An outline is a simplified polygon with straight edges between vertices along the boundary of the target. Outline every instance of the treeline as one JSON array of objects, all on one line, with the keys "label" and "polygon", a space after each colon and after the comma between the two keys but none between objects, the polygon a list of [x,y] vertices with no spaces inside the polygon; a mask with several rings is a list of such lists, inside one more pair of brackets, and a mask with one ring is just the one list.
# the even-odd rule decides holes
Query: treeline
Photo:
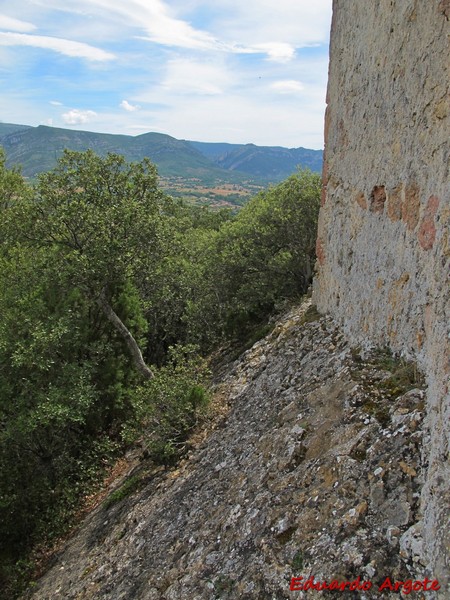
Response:
[{"label": "treeline", "polygon": [[26,557],[35,545],[63,533],[79,501],[99,477],[104,467],[134,436],[146,431],[150,455],[164,463],[175,459],[207,398],[207,370],[204,357],[227,340],[243,343],[282,303],[306,293],[312,274],[320,183],[318,175],[303,171],[254,197],[235,217],[229,212],[187,206],[160,191],[155,167],[147,160],[129,165],[117,154],[101,158],[90,152],[66,152],[53,171],[41,175],[34,186],[26,185],[19,172],[6,169],[4,156],[0,153],[0,589],[12,598],[21,572],[27,571]]}]

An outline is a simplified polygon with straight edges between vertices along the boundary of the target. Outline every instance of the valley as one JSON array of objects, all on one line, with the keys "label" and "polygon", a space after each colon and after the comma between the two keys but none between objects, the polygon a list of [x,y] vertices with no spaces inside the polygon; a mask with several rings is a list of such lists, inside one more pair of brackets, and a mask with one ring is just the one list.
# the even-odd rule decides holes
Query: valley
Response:
[{"label": "valley", "polygon": [[175,197],[182,197],[196,204],[223,207],[234,207],[242,205],[251,197],[271,184],[276,184],[297,171],[298,166],[319,173],[322,168],[322,151],[300,148],[269,147],[246,144],[211,143],[180,140],[165,134],[151,132],[137,136],[107,134],[50,127],[41,125],[37,127],[4,123],[0,123],[0,145],[5,151],[7,168],[20,167],[22,173],[27,179],[34,180],[38,174],[52,169],[65,148],[78,151],[91,149],[101,156],[111,153],[123,155],[127,161],[138,161],[147,156],[157,167],[163,189]]}]

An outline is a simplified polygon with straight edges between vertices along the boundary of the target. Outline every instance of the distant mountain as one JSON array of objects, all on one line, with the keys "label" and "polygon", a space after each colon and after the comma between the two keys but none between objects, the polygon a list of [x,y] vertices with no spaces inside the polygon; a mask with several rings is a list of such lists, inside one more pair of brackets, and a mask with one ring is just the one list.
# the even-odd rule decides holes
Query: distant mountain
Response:
[{"label": "distant mountain", "polygon": [[134,137],[125,135],[104,134],[55,128],[41,125],[37,127],[22,128],[2,136],[0,131],[0,144],[6,150],[8,166],[20,164],[24,175],[30,177],[54,167],[58,158],[65,148],[81,151],[91,149],[101,155],[111,152],[121,154],[129,161],[136,161],[148,156],[158,167],[159,173],[163,176],[171,176],[175,174],[185,178],[194,177],[218,177],[227,173],[186,142],[181,141],[167,135],[156,133],[149,133]]},{"label": "distant mountain", "polygon": [[206,185],[222,182],[238,184],[250,180],[262,182],[279,181],[293,173],[298,165],[309,168],[314,171],[320,171],[322,167],[322,152],[303,148],[291,149],[280,147],[264,147],[248,144],[207,143],[183,140],[179,140],[168,135],[157,133],[148,133],[137,136],[106,134],[50,127],[41,125],[37,127],[0,123],[0,144],[6,151],[8,166],[21,165],[24,176],[33,177],[39,173],[52,169],[65,148],[81,151],[91,149],[101,155],[112,152],[124,155],[127,160],[136,161],[148,156],[156,165],[161,177],[197,180]]},{"label": "distant mountain", "polygon": [[192,146],[201,152],[219,166],[227,170],[243,172],[258,178],[277,181],[285,178],[295,171],[298,166],[306,167],[316,172],[322,172],[323,151],[300,148],[291,149],[280,147],[257,146],[253,144],[239,145],[235,144],[217,143],[189,142]]},{"label": "distant mountain", "polygon": [[4,123],[0,122],[0,138],[10,133],[17,131],[28,129],[31,126]]},{"label": "distant mountain", "polygon": [[188,141],[193,147],[212,160],[216,162],[228,154],[230,154],[235,151],[240,149],[245,146],[241,144],[221,143],[213,143],[192,141]]}]

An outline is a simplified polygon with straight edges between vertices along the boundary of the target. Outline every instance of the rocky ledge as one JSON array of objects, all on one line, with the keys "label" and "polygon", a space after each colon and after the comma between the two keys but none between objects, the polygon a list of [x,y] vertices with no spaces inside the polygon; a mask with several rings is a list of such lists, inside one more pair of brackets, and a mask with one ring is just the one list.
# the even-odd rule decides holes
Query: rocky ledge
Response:
[{"label": "rocky ledge", "polygon": [[[217,388],[217,395],[230,405],[226,417],[177,468],[150,475],[140,490],[114,504],[99,506],[87,519],[28,597],[38,600],[81,599],[146,600],[276,599],[305,598],[304,583],[346,585],[345,597],[363,600],[390,596],[395,582],[412,583],[433,578],[422,563],[419,504],[423,469],[421,456],[424,392],[418,387],[407,390],[393,358],[378,351],[364,355],[350,347],[331,319],[317,315],[308,302],[286,315],[265,339],[257,343],[227,370]],[[342,591],[314,591],[314,598],[340,596]],[[443,597],[442,592],[427,591],[427,599]],[[409,598],[423,598],[419,591],[411,591]],[[402,363],[403,370],[412,368]]]}]

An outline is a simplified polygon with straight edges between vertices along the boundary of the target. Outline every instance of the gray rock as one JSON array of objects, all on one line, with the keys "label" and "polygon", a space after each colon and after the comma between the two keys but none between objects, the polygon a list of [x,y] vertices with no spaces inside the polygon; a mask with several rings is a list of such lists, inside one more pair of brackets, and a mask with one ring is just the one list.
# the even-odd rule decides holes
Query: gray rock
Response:
[{"label": "gray rock", "polygon": [[[29,597],[38,600],[122,599],[127,600],[232,599],[301,598],[303,592],[290,592],[289,583],[291,576],[315,577],[317,581],[371,579],[375,582],[388,576],[403,580],[416,576],[421,545],[407,533],[420,518],[419,505],[422,466],[420,458],[421,421],[417,419],[414,437],[397,432],[417,414],[423,400],[418,394],[393,398],[377,394],[377,405],[384,416],[383,424],[374,416],[367,420],[366,407],[373,405],[373,387],[363,382],[373,376],[372,366],[358,364],[330,318],[299,326],[308,303],[281,318],[273,333],[250,350],[225,373],[217,388],[224,404],[232,403],[225,421],[192,451],[190,458],[168,472],[157,470],[145,488],[109,508],[98,507],[64,548],[56,564],[41,579]],[[379,597],[375,587],[359,597],[371,600]],[[413,460],[416,477],[406,474]],[[339,339],[339,349],[331,347],[330,341]],[[264,371],[256,358],[265,356]],[[316,591],[315,598],[325,597],[326,592]],[[293,351],[287,362],[285,350]],[[401,413],[402,421],[392,418]]]}]

